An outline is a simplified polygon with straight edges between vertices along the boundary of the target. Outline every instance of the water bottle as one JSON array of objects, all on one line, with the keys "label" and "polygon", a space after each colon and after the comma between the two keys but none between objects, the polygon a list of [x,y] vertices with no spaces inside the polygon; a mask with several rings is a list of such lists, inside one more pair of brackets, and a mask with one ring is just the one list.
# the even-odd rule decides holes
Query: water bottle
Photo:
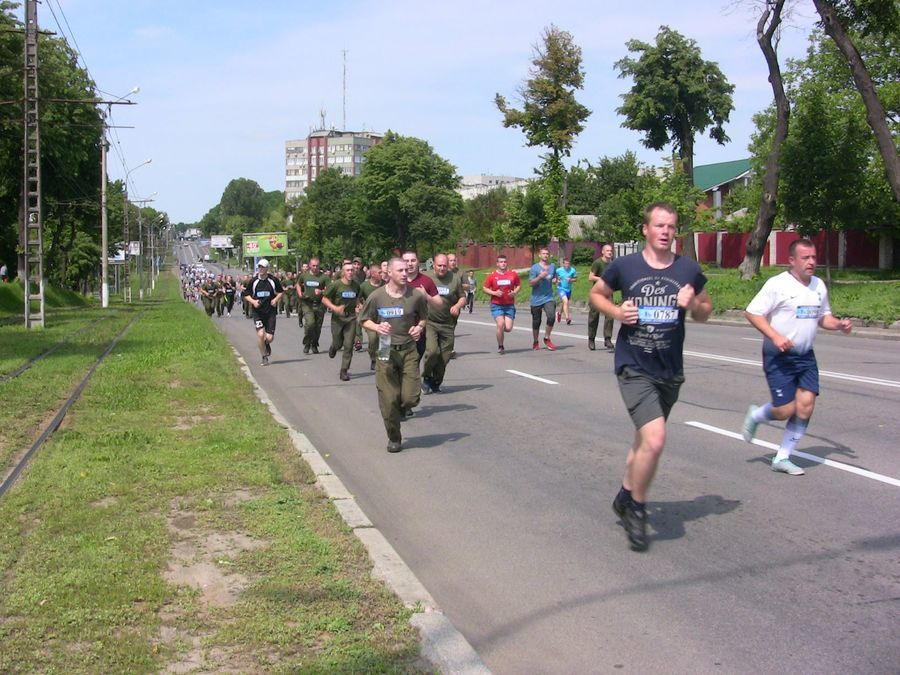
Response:
[{"label": "water bottle", "polygon": [[389,335],[379,334],[379,341],[377,355],[378,360],[383,361],[388,361],[390,357],[391,341],[391,336]]}]

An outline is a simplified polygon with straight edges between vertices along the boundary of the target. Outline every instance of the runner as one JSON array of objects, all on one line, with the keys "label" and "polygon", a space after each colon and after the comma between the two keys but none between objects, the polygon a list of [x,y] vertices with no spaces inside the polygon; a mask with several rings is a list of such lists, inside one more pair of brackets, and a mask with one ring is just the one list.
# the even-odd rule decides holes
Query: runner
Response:
[{"label": "runner", "polygon": [[408,286],[406,278],[407,261],[397,258],[391,258],[388,268],[389,279],[387,283],[374,290],[367,300],[360,315],[364,327],[379,334],[379,349],[376,370],[376,384],[380,409],[388,438],[387,452],[400,452],[402,439],[400,424],[402,418],[411,416],[413,408],[418,405],[420,396],[420,381],[417,352],[413,344],[424,337],[428,302],[424,294]]},{"label": "runner", "polygon": [[271,344],[274,338],[277,314],[277,303],[283,291],[281,284],[276,278],[269,276],[269,262],[264,258],[258,261],[258,274],[250,282],[244,293],[251,307],[251,314],[257,334],[257,343],[261,356],[261,365],[268,366],[271,353]]},{"label": "runner", "polygon": [[[601,246],[601,255],[593,263],[588,277],[590,284],[595,284],[601,277],[603,272],[613,258],[613,247],[611,243],[606,243]],[[592,351],[596,349],[595,341],[600,317],[600,313],[591,305],[588,318],[588,348]],[[611,317],[604,317],[603,333],[605,349],[610,350],[615,349],[612,340],[614,321]]]},{"label": "runner", "polygon": [[473,270],[468,270],[463,281],[463,288],[465,292],[466,300],[466,306],[470,314],[473,312],[474,302],[476,292],[477,284]]},{"label": "runner", "polygon": [[308,271],[298,276],[295,287],[301,303],[302,323],[304,327],[303,348],[303,353],[307,354],[311,351],[315,354],[319,353],[319,342],[325,310],[322,304],[322,296],[329,282],[327,275],[319,270],[319,258],[310,258]]},{"label": "runner", "polygon": [[556,280],[556,268],[554,264],[549,262],[549,250],[542,246],[539,250],[539,261],[532,266],[529,275],[529,283],[532,288],[531,305],[533,341],[532,350],[540,350],[538,338],[543,313],[546,317],[546,325],[543,343],[549,351],[555,351],[555,346],[550,337],[555,321],[556,306],[553,297],[553,284]]},{"label": "runner", "polygon": [[[383,283],[380,266],[370,265],[369,270],[369,278],[360,285],[360,296],[357,310],[357,314],[361,310],[364,303],[376,288],[380,287]],[[370,370],[374,371],[376,366],[376,360],[378,344],[377,334],[373,331],[367,330],[368,349],[368,353],[370,360]],[[362,330],[362,320],[357,319],[357,324]]]},{"label": "runner", "polygon": [[746,414],[742,429],[744,440],[752,443],[758,423],[776,420],[787,420],[781,444],[771,463],[772,470],[794,476],[803,475],[805,471],[791,461],[790,456],[805,433],[819,393],[818,368],[813,346],[818,327],[849,333],[852,329],[852,320],[833,317],[826,287],[822,280],[814,275],[817,261],[815,245],[809,239],[797,239],[789,247],[789,270],[769,279],[747,307],[745,317],[764,337],[762,352],[764,369],[772,400],[760,406],[751,405]]},{"label": "runner", "polygon": [[423,368],[422,394],[440,393],[447,365],[453,352],[456,321],[462,308],[466,304],[459,275],[448,270],[448,255],[437,253],[434,258],[434,269],[431,275],[438,291],[438,296],[442,301],[440,309],[429,303],[426,330],[426,344]]},{"label": "runner", "polygon": [[[627,455],[622,485],[611,506],[624,525],[632,550],[642,551],[648,548],[646,500],[666,438],[666,420],[677,398],[683,381],[683,354],[685,314],[689,310],[695,321],[707,321],[713,305],[704,288],[706,280],[698,264],[671,251],[677,229],[677,215],[673,206],[658,201],[645,208],[642,230],[646,240],[643,251],[613,260],[591,290],[589,298],[593,306],[607,316],[616,318],[622,323],[616,344],[615,366],[620,392],[637,431]],[[617,307],[610,298],[616,289],[623,293],[623,303]]]},{"label": "runner", "polygon": [[212,317],[216,308],[216,296],[217,288],[213,274],[204,275],[199,287],[201,302],[208,317]]},{"label": "runner", "polygon": [[[406,281],[407,285],[414,289],[418,289],[425,295],[429,305],[439,309],[443,306],[443,302],[439,296],[436,286],[431,278],[424,274],[420,273],[418,257],[416,251],[407,251],[401,256],[406,265],[407,279]],[[419,340],[416,344],[419,361],[424,356],[425,346],[425,340]]]},{"label": "runner", "polygon": [[236,286],[234,278],[230,275],[227,275],[224,280],[223,284],[225,299],[225,313],[227,317],[231,317],[231,311],[233,308],[236,296]]},{"label": "runner", "polygon": [[[557,268],[556,272],[557,284],[557,289],[562,305],[562,313],[565,317],[567,326],[571,321],[569,310],[569,301],[572,291],[572,284],[577,280],[577,271],[571,266],[570,259],[564,257],[562,268]],[[562,316],[558,311],[556,317],[557,322],[561,321]]]},{"label": "runner", "polygon": [[342,349],[342,358],[339,378],[343,381],[350,381],[349,368],[352,359],[354,334],[357,326],[356,315],[357,304],[360,293],[360,288],[354,277],[353,264],[349,261],[343,263],[340,278],[332,282],[327,288],[322,299],[323,304],[332,312],[331,319],[332,342],[328,353],[330,358],[334,358],[338,351]]},{"label": "runner", "polygon": [[520,278],[517,272],[508,270],[508,261],[506,256],[502,254],[497,256],[496,270],[488,275],[484,282],[483,289],[491,298],[490,304],[492,316],[496,324],[496,334],[498,346],[498,353],[502,355],[505,353],[504,340],[504,334],[512,331],[516,314],[515,297],[521,286]]}]

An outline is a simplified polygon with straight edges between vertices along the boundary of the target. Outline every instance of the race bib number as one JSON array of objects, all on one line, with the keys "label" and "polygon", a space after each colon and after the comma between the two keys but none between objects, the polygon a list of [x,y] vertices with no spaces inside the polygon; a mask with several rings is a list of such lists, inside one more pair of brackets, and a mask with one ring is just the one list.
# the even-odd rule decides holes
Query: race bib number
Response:
[{"label": "race bib number", "polygon": [[666,324],[677,323],[679,318],[679,313],[677,307],[642,306],[638,306],[638,322],[641,324]]},{"label": "race bib number", "polygon": [[312,280],[308,280],[305,282],[305,286],[315,288],[319,287],[320,284],[319,281]]},{"label": "race bib number", "polygon": [[357,295],[355,291],[349,290],[351,291],[344,291],[341,293],[341,297],[345,299],[353,299],[357,297]]},{"label": "race bib number", "polygon": [[437,286],[438,294],[441,296],[445,296],[449,295],[450,291],[449,287],[443,286]]},{"label": "race bib number", "polygon": [[498,287],[510,286],[512,283],[512,281],[508,279],[500,279],[496,281]]},{"label": "race bib number", "polygon": [[817,320],[819,317],[819,306],[798,306],[796,310],[796,319],[812,319]]},{"label": "race bib number", "polygon": [[262,320],[258,319],[254,320],[254,325],[257,330],[263,329],[264,325],[264,324]]},{"label": "race bib number", "polygon": [[404,307],[380,307],[377,311],[379,317],[383,319],[392,319],[399,318],[404,316]]},{"label": "race bib number", "polygon": [[259,299],[270,297],[271,293],[268,291],[257,291],[256,296]]}]

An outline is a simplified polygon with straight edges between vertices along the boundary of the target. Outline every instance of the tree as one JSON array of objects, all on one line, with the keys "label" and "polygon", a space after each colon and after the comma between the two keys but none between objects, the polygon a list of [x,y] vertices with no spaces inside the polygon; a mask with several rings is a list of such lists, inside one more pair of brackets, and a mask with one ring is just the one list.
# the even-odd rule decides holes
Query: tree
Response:
[{"label": "tree", "polygon": [[507,189],[501,186],[463,202],[463,215],[459,220],[454,232],[454,242],[470,242],[489,241],[493,238],[494,227],[506,221],[506,204],[510,193]]},{"label": "tree", "polygon": [[462,198],[454,191],[460,182],[454,166],[436,154],[427,142],[388,131],[381,142],[368,150],[361,173],[358,178],[362,212],[373,236],[382,250],[405,249],[421,245],[423,258],[426,249],[444,243],[441,239],[442,233],[449,234],[454,220],[462,211]]},{"label": "tree", "polygon": [[835,43],[845,58],[850,68],[854,82],[866,108],[866,119],[875,136],[885,169],[895,200],[900,204],[900,160],[894,138],[888,125],[886,112],[878,95],[875,83],[852,37],[844,26],[856,23],[868,31],[876,31],[896,44],[896,39],[900,30],[900,12],[896,0],[868,0],[864,2],[844,0],[831,1],[825,0],[812,0],[822,20],[822,26],[826,33]]},{"label": "tree", "polygon": [[766,61],[774,97],[776,119],[775,128],[762,177],[763,187],[754,227],[746,245],[745,256],[740,266],[741,279],[748,279],[758,274],[766,243],[773,227],[778,210],[777,202],[780,174],[780,158],[781,148],[788,134],[789,127],[790,107],[784,88],[779,62],[774,41],[781,23],[785,0],[777,0],[766,3],[757,25],[757,41]]},{"label": "tree", "polygon": [[361,220],[358,216],[358,187],[354,178],[345,174],[338,168],[329,168],[319,173],[316,180],[306,189],[306,196],[310,209],[310,217],[302,233],[302,249],[320,256],[324,255],[326,246],[338,252],[338,257],[356,254],[364,233]]},{"label": "tree", "polygon": [[525,192],[514,191],[510,193],[506,205],[506,221],[496,225],[493,234],[494,243],[498,248],[507,245],[518,245],[527,244],[534,250],[537,246],[546,244],[549,240],[548,222],[545,211],[544,190],[536,182],[530,182],[527,187]]},{"label": "tree", "polygon": [[230,181],[224,190],[219,203],[219,213],[222,218],[226,218],[230,216],[240,216],[245,217],[260,224],[268,212],[266,194],[256,181],[245,178],[238,178]]},{"label": "tree", "polygon": [[501,94],[495,94],[495,104],[503,115],[504,127],[519,127],[525,136],[527,147],[542,146],[549,151],[542,157],[543,163],[538,172],[542,177],[544,189],[544,208],[551,235],[563,238],[567,235],[565,173],[562,159],[569,156],[576,137],[583,129],[583,123],[592,112],[576,101],[575,92],[583,88],[584,78],[581,50],[574,42],[571,34],[552,25],[542,33],[542,45],[535,45],[529,78],[519,92],[522,102],[522,109],[511,108]]},{"label": "tree", "polygon": [[[616,111],[626,118],[622,126],[645,133],[641,144],[658,151],[671,142],[688,179],[693,185],[693,150],[695,134],[710,129],[709,137],[723,145],[730,140],[723,129],[733,108],[732,97],[734,86],[729,83],[716,63],[703,60],[696,42],[665,26],[661,26],[654,45],[632,39],[626,43],[628,51],[641,54],[639,58],[626,57],[615,63],[621,78],[631,77],[634,83],[630,91],[622,95],[623,103]],[[685,230],[683,225],[685,256],[697,259],[690,230]]]}]

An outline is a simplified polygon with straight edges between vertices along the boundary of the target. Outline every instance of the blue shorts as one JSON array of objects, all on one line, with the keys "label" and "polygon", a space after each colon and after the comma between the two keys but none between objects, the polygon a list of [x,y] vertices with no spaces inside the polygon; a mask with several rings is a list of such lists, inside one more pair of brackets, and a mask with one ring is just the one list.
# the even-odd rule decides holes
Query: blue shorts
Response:
[{"label": "blue shorts", "polygon": [[504,317],[508,317],[515,320],[516,313],[516,309],[515,305],[508,305],[490,304],[492,318]]},{"label": "blue shorts", "polygon": [[802,388],[819,395],[819,381],[817,363],[813,349],[804,354],[798,354],[790,351],[781,353],[772,342],[766,339],[763,346],[763,366],[770,392],[773,407],[778,407],[794,401],[797,389]]},{"label": "blue shorts", "polygon": [[571,296],[571,289],[567,289],[560,287],[559,289],[558,287],[558,292],[560,299],[566,298],[570,298]]}]

